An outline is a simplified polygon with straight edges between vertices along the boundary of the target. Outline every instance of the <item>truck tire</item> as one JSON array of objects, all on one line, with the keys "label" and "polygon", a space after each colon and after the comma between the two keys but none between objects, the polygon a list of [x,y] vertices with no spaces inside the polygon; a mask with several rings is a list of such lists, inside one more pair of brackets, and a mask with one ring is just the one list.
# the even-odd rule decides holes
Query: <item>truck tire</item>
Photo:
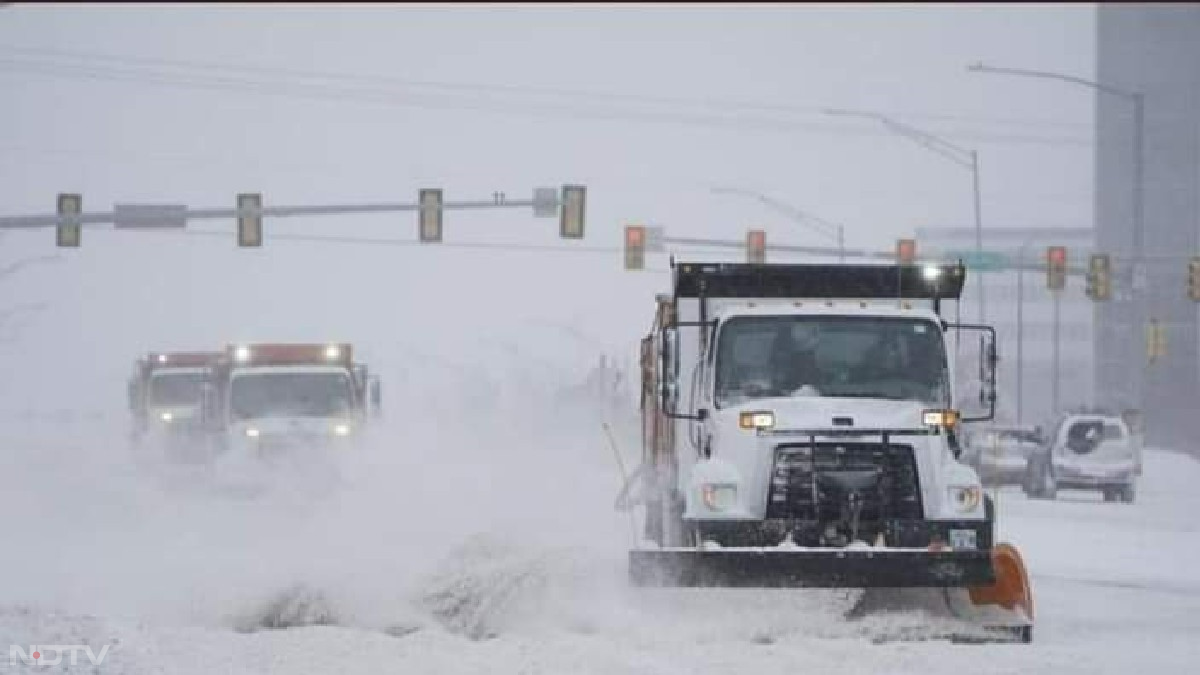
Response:
[{"label": "truck tire", "polygon": [[663,509],[662,501],[651,501],[646,503],[646,508],[644,528],[644,538],[654,543],[660,547],[664,545]]},{"label": "truck tire", "polygon": [[684,504],[682,499],[673,495],[666,498],[663,503],[662,513],[663,547],[685,547],[695,545],[695,528],[683,520]]},{"label": "truck tire", "polygon": [[1131,504],[1135,502],[1136,491],[1134,484],[1131,483],[1122,487],[1119,494],[1119,497],[1121,501],[1127,504]]},{"label": "truck tire", "polygon": [[1043,498],[1055,501],[1057,493],[1057,485],[1048,465],[1045,465],[1039,473],[1039,488]]},{"label": "truck tire", "polygon": [[1026,472],[1021,483],[1022,492],[1026,495],[1027,498],[1035,498],[1038,496],[1037,489],[1035,485],[1034,476],[1032,469],[1027,468]]}]

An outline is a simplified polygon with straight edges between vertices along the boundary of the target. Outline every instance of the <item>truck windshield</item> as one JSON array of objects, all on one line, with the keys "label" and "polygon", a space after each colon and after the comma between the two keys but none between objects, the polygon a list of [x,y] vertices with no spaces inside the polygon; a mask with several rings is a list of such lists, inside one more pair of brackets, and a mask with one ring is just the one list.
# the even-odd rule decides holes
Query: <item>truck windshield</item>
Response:
[{"label": "truck windshield", "polygon": [[184,371],[180,372],[164,371],[154,372],[151,377],[149,385],[148,399],[149,405],[157,407],[182,406],[198,406],[201,400],[202,384],[204,380],[204,373],[196,371]]},{"label": "truck windshield", "polygon": [[794,396],[849,397],[920,401],[932,405],[949,405],[949,386],[942,330],[936,323],[924,319],[824,316],[767,316],[759,317],[735,317],[724,322],[718,335],[715,371],[715,400],[720,407],[758,398]]},{"label": "truck windshield", "polygon": [[260,372],[241,374],[234,377],[231,385],[230,408],[233,418],[238,420],[268,417],[334,417],[350,413],[354,404],[349,372]]}]

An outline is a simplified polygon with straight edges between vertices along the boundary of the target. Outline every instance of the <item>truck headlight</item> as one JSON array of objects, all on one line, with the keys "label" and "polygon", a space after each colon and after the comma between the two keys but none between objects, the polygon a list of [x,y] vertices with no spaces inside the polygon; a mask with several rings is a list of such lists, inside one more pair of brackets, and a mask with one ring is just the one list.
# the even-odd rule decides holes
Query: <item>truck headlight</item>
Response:
[{"label": "truck headlight", "polygon": [[924,424],[928,426],[941,427],[948,428],[956,425],[959,418],[959,414],[957,410],[949,409],[923,410],[922,419]]},{"label": "truck headlight", "polygon": [[757,430],[774,428],[775,418],[773,411],[746,411],[739,414],[739,426],[743,429],[753,429]]},{"label": "truck headlight", "polygon": [[245,430],[245,435],[250,438],[258,438],[260,435],[260,431],[256,428],[250,427]]},{"label": "truck headlight", "polygon": [[165,423],[169,423],[173,421],[174,417],[172,412],[162,412],[159,416],[160,420]]},{"label": "truck headlight", "polygon": [[334,426],[333,431],[335,435],[340,436],[348,436],[351,432],[351,428],[349,424],[342,423]]},{"label": "truck headlight", "polygon": [[953,486],[948,489],[950,502],[957,512],[964,513],[968,513],[975,510],[979,506],[982,496],[982,489],[978,486]]},{"label": "truck headlight", "polygon": [[704,484],[701,491],[702,499],[707,508],[714,511],[724,511],[733,508],[737,502],[737,489],[736,485],[728,484]]}]

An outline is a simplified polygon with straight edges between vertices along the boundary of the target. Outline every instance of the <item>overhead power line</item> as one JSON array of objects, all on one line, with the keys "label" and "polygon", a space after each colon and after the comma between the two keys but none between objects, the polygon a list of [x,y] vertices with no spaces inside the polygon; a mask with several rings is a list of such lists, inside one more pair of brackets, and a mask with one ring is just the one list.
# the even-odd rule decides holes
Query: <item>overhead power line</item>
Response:
[{"label": "overhead power line", "polygon": [[[346,84],[364,77],[347,76],[338,81],[312,82],[248,76],[227,68],[232,74],[193,72],[174,72],[146,68],[84,63],[69,63],[26,57],[0,57],[0,70],[86,80],[116,81],[139,84],[278,96],[345,103],[361,103],[431,109],[558,116],[581,119],[620,120],[723,127],[738,129],[783,132],[810,132],[859,136],[878,136],[882,132],[833,124],[806,122],[794,118],[798,108],[791,117],[737,114],[735,104],[724,113],[681,110],[642,110],[612,106],[613,97],[638,98],[627,95],[600,95],[612,99],[607,106],[582,105],[551,101],[505,101],[493,95],[483,95],[482,85],[441,85],[478,93],[465,96],[461,93],[417,91]],[[1086,147],[1092,144],[1088,138],[1004,133],[973,132],[959,135],[976,141]],[[242,69],[247,73],[263,69]],[[328,79],[331,75],[315,76]]]},{"label": "overhead power line", "polygon": [[[634,94],[524,85],[510,85],[437,81],[358,73],[306,70],[291,68],[209,62],[130,55],[119,55],[46,48],[25,47],[0,44],[0,52],[6,51],[13,54],[38,55],[71,60],[86,64],[94,64],[99,61],[136,66],[155,66],[173,69],[223,72],[243,75],[248,73],[314,80],[448,91],[516,94],[697,107],[729,110],[821,115],[826,106],[809,106],[705,97],[693,97]],[[890,110],[889,115],[906,118],[1028,127],[1037,126],[1068,130],[1087,131],[1091,126],[1077,122],[984,117],[931,113],[904,113]]]}]

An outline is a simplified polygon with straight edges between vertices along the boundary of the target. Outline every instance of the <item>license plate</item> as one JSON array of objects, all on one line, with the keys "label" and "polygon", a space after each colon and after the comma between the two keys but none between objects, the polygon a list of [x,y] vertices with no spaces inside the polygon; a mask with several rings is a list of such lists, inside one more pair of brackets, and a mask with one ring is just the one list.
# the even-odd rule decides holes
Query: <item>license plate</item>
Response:
[{"label": "license plate", "polygon": [[951,529],[949,532],[949,542],[952,549],[969,549],[973,550],[977,548],[977,534],[975,530],[971,529]]}]

